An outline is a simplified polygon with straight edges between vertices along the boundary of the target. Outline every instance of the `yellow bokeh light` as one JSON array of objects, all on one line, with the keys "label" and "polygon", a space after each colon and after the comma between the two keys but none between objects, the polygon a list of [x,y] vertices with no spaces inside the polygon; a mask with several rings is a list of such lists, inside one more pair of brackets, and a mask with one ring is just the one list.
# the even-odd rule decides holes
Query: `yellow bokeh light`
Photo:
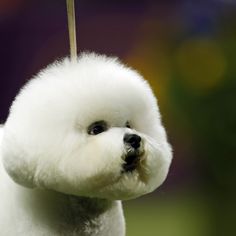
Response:
[{"label": "yellow bokeh light", "polygon": [[192,40],[184,42],[176,52],[176,63],[178,71],[180,74],[182,79],[190,86],[197,89],[210,89],[217,86],[222,80],[225,73],[226,67],[226,60],[224,55],[218,44],[216,42],[208,40],[203,40]]}]

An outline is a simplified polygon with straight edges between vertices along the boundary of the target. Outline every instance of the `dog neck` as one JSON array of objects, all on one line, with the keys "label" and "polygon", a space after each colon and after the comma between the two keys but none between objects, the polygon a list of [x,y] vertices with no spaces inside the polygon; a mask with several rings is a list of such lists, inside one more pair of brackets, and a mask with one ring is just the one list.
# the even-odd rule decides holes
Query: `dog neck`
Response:
[{"label": "dog neck", "polygon": [[68,218],[68,222],[67,223],[66,228],[70,228],[70,227],[74,230],[78,230],[78,235],[82,234],[82,231],[85,235],[85,233],[88,235],[93,235],[95,230],[96,232],[101,226],[101,219],[113,206],[113,202],[108,200],[102,199],[84,197],[80,197],[68,195],[68,203],[69,211],[66,211],[71,214]]},{"label": "dog neck", "polygon": [[42,226],[43,230],[48,229],[49,235],[63,235],[72,236],[77,235],[86,236],[97,235],[102,236],[104,228],[109,229],[114,223],[112,219],[119,215],[119,202],[102,199],[74,196],[46,190],[26,190],[28,197],[23,194],[21,199],[24,201],[24,207],[31,216],[32,221]]}]

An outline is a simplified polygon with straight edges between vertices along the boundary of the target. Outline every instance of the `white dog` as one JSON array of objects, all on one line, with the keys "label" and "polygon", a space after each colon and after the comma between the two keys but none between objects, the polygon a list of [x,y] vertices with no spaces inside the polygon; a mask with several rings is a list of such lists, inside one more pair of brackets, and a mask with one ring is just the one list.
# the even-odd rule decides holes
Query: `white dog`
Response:
[{"label": "white dog", "polygon": [[120,200],[132,199],[152,191],[162,184],[167,175],[172,156],[170,146],[167,141],[166,134],[161,122],[157,103],[152,91],[147,82],[135,71],[121,64],[117,59],[93,54],[82,54],[74,64],[67,59],[56,63],[43,70],[23,88],[13,103],[6,123],[1,130],[0,141],[1,150],[0,179],[0,234],[4,236],[71,236],[75,235],[84,236],[125,236],[125,224]]}]

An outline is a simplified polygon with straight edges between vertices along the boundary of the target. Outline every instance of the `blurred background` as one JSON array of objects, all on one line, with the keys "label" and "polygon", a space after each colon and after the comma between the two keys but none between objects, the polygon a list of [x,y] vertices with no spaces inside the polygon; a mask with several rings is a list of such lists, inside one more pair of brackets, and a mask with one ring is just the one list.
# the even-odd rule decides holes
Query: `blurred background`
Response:
[{"label": "blurred background", "polygon": [[[236,235],[236,105],[236,0],[152,0],[121,0],[117,1],[107,0],[76,0],[77,32],[79,51],[87,50],[120,57],[126,64],[135,68],[150,82],[158,99],[163,121],[167,129],[169,140],[173,146],[174,157],[168,178],[164,184],[153,193],[135,200],[125,202],[124,205],[127,222],[127,236],[227,236]],[[5,123],[10,105],[21,86],[42,68],[57,59],[69,55],[69,49],[65,0],[0,0],[0,123]]]}]

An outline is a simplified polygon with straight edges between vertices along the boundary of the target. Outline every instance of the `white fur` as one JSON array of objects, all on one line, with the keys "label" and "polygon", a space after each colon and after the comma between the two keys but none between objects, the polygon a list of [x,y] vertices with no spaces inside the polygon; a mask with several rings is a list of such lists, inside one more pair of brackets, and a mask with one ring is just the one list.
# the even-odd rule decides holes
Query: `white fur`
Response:
[{"label": "white fur", "polygon": [[[165,180],[172,157],[171,149],[167,141],[165,131],[161,123],[160,116],[156,100],[148,83],[135,71],[121,64],[117,59],[93,54],[82,54],[74,64],[67,59],[56,63],[43,70],[23,88],[13,103],[6,123],[3,128],[3,136],[0,140],[3,165],[0,166],[0,189],[1,193],[0,214],[0,224],[1,234],[5,236],[22,235],[46,236],[61,235],[71,236],[75,235],[120,236],[125,235],[124,219],[120,200],[135,198],[152,191],[160,185]],[[124,161],[125,149],[123,138],[126,133],[132,133],[141,136],[144,154],[136,171],[125,173],[121,172]],[[89,135],[86,130],[92,122],[105,120],[109,126],[108,130],[97,135]],[[132,128],[124,126],[128,120]]]}]

